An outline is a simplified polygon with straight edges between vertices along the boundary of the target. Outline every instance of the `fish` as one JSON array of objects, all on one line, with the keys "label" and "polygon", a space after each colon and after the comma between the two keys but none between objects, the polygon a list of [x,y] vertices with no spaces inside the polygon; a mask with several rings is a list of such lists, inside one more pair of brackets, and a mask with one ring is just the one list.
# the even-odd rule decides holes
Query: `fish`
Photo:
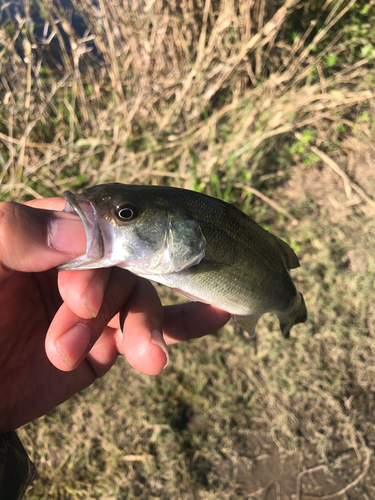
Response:
[{"label": "fish", "polygon": [[69,191],[63,192],[66,200],[64,211],[79,215],[84,225],[87,238],[86,253],[60,266],[59,270],[74,270],[100,268],[116,266],[126,269],[139,276],[170,287],[192,300],[210,304],[228,312],[253,337],[258,319],[265,313],[276,313],[282,334],[287,339],[293,326],[306,321],[307,313],[303,295],[295,289],[289,270],[300,266],[298,257],[288,244],[263,228],[235,206],[216,198],[198,192],[172,187],[110,183],[87,188],[77,195]]}]

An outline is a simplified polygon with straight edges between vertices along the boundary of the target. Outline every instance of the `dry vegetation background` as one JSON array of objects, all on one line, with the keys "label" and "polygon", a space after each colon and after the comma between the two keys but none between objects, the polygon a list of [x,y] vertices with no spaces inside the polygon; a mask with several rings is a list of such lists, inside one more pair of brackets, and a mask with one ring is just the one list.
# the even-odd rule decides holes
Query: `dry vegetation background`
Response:
[{"label": "dry vegetation background", "polygon": [[[255,342],[234,334],[231,324],[217,335],[171,349],[171,367],[156,379],[134,372],[122,358],[107,376],[48,415],[22,428],[19,433],[40,474],[26,498],[77,499],[226,499],[245,498],[261,500],[368,499],[375,498],[375,314],[374,310],[375,230],[375,68],[375,1],[281,0],[146,2],[106,0],[72,2],[75,10],[63,8],[66,4],[41,0],[9,15],[9,4],[0,2],[3,19],[0,28],[0,199],[18,201],[57,194],[108,181],[165,184],[202,191],[235,204],[294,247],[303,265],[293,275],[306,299],[309,315],[308,322],[295,328],[289,341],[282,339],[273,316],[263,319]],[[165,304],[181,299],[160,288]]]}]

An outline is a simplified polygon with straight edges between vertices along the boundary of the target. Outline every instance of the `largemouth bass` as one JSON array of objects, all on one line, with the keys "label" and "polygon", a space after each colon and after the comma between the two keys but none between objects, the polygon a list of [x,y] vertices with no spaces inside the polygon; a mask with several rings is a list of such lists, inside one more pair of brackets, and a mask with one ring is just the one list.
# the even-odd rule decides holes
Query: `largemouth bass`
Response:
[{"label": "largemouth bass", "polygon": [[266,312],[277,313],[283,337],[289,337],[290,329],[296,324],[305,321],[307,314],[303,297],[296,289],[288,271],[299,266],[298,258],[292,249],[283,241],[266,231],[249,217],[232,205],[206,195],[182,189],[166,187],[126,185],[115,183],[84,189],[81,194],[75,195],[68,191],[64,193],[66,200],[65,210],[79,215],[85,227],[87,238],[87,253],[63,265],[58,269],[71,270],[117,266],[127,269],[135,274],[173,288],[191,299],[214,305],[232,314],[240,324],[253,336],[259,318]]}]

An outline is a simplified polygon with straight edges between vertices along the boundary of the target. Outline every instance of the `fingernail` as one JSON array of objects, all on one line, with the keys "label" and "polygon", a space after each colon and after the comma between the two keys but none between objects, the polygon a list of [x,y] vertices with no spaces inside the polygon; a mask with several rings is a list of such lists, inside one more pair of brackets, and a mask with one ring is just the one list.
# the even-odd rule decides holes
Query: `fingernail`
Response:
[{"label": "fingernail", "polygon": [[83,300],[93,318],[96,317],[101,307],[103,299],[104,293],[108,280],[108,273],[100,273],[94,275],[89,282],[86,288],[84,295]]},{"label": "fingernail", "polygon": [[166,356],[166,363],[163,368],[163,372],[165,370],[169,363],[169,356],[166,343],[160,331],[155,329],[151,331],[151,342],[156,345],[160,347]]},{"label": "fingernail", "polygon": [[91,345],[91,336],[90,332],[86,326],[82,324],[77,324],[77,325],[63,333],[56,342],[56,348],[69,368],[73,369],[87,353]]},{"label": "fingernail", "polygon": [[48,245],[56,250],[66,253],[83,254],[86,252],[86,242],[87,240],[83,224],[80,220],[76,220],[61,218],[53,218],[49,220],[48,233]]}]

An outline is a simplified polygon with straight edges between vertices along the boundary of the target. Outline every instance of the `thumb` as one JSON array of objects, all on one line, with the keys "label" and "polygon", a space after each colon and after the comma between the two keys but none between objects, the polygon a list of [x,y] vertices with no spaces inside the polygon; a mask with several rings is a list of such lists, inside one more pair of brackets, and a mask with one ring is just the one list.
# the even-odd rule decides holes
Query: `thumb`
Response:
[{"label": "thumb", "polygon": [[75,257],[85,253],[86,243],[86,238],[83,225],[79,218],[73,214],[36,208],[12,202],[0,202],[0,282],[13,271],[35,272],[44,271],[66,262]]}]

